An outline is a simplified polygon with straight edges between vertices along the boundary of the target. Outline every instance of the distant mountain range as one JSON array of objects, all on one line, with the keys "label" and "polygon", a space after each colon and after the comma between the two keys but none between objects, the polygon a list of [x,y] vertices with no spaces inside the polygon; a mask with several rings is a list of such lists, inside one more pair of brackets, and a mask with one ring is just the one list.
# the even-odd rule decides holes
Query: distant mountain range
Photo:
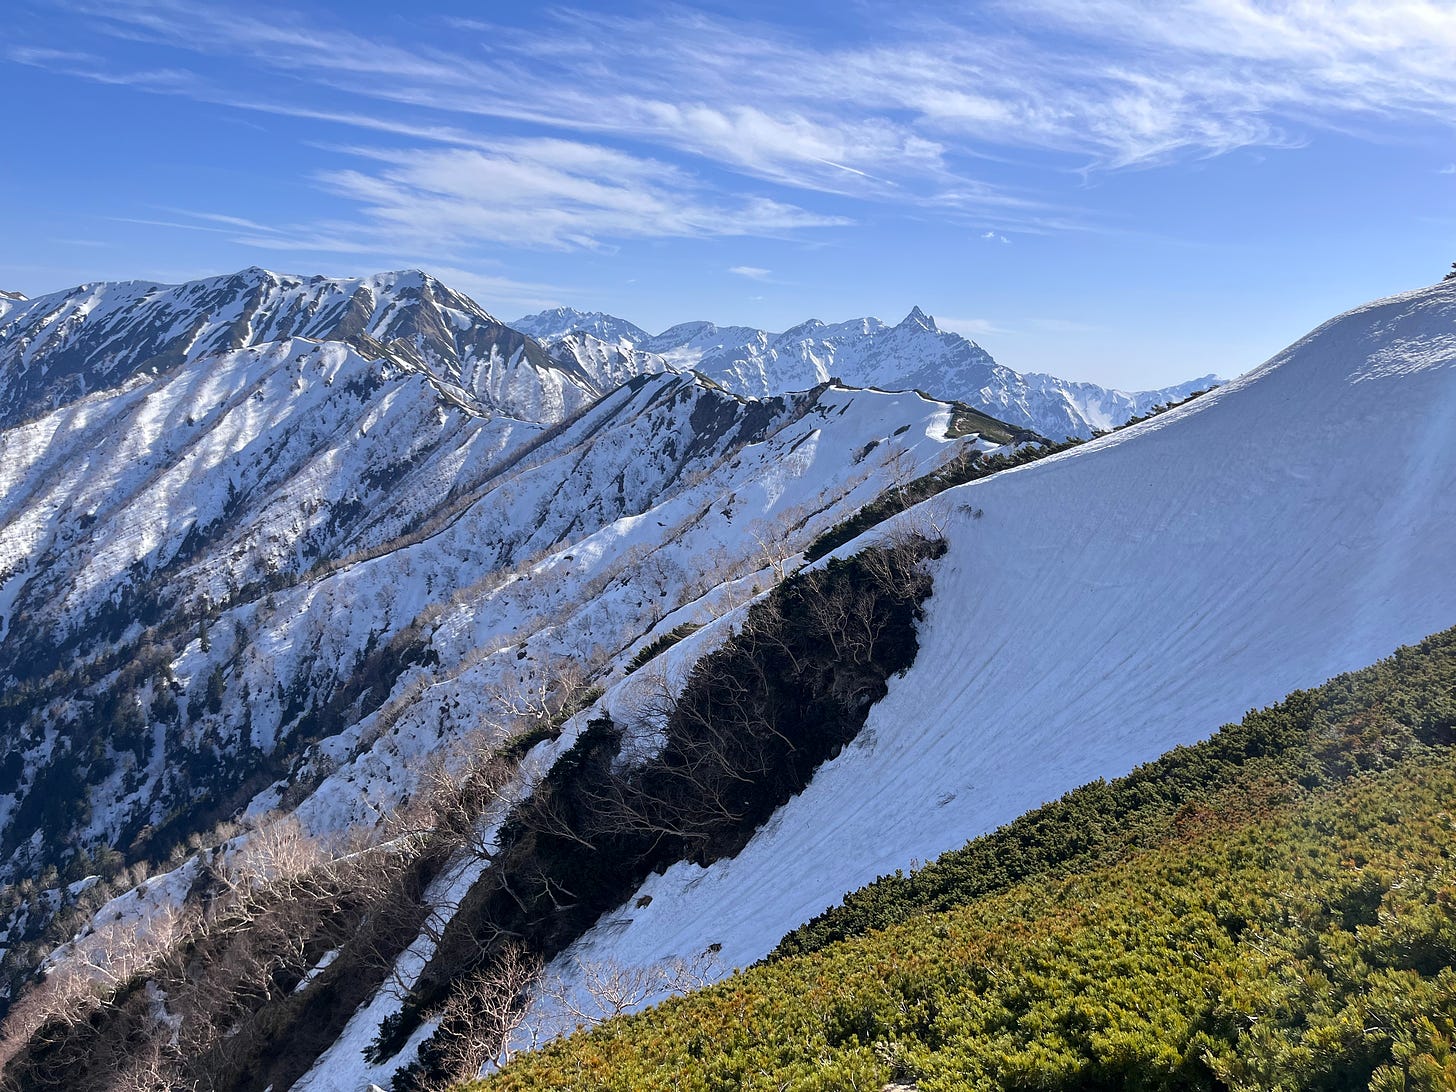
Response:
[{"label": "distant mountain range", "polygon": [[172,286],[140,281],[100,282],[33,298],[0,292],[0,428],[84,396],[212,354],[297,338],[344,343],[368,359],[385,360],[422,375],[450,398],[475,412],[541,423],[559,422],[630,378],[650,373],[696,370],[732,393],[753,398],[805,390],[834,378],[851,387],[922,391],[933,397],[960,401],[1011,424],[1054,439],[1089,436],[1220,381],[1208,375],[1159,390],[1128,392],[1006,368],[975,342],[939,327],[918,307],[895,327],[869,317],[830,325],[812,319],[781,333],[697,321],[678,324],[654,336],[628,321],[602,313],[556,308],[503,324],[466,296],[419,270],[343,279],[281,275],[254,267],[232,274]]},{"label": "distant mountain range", "polygon": [[849,386],[896,390],[919,389],[937,397],[957,399],[1004,421],[1056,439],[1071,436],[1086,437],[1147,413],[1152,407],[1219,384],[1221,380],[1211,374],[1158,390],[1127,392],[1035,373],[1019,373],[998,363],[980,345],[956,333],[940,329],[933,318],[917,307],[894,327],[870,317],[832,324],[810,319],[782,333],[697,321],[678,324],[653,337],[632,322],[602,313],[558,308],[516,319],[508,325],[538,339],[555,358],[576,360],[583,369],[601,368],[604,358],[627,370],[694,369],[739,395],[754,397],[805,389],[834,377]]}]

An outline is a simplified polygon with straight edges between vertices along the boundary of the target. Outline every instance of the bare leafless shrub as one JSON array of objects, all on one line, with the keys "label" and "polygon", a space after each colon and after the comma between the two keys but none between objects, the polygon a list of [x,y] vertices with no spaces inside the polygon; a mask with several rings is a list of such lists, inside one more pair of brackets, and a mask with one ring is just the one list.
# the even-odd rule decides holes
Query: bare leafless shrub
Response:
[{"label": "bare leafless shrub", "polygon": [[594,959],[569,958],[565,962],[565,972],[548,976],[543,983],[540,994],[557,1023],[543,1026],[539,1031],[552,1035],[567,1032],[576,1027],[589,1027],[608,1019],[711,984],[721,976],[721,964],[715,952],[706,952],[691,960],[675,957],[640,965],[627,964],[614,958]]},{"label": "bare leafless shrub", "polygon": [[487,1066],[504,1066],[512,1056],[516,1034],[532,1013],[532,991],[541,978],[542,961],[518,941],[503,945],[488,970],[474,971],[458,983],[443,1011],[437,1038],[439,1073],[433,1082],[442,1089],[462,1080],[474,1078]]}]

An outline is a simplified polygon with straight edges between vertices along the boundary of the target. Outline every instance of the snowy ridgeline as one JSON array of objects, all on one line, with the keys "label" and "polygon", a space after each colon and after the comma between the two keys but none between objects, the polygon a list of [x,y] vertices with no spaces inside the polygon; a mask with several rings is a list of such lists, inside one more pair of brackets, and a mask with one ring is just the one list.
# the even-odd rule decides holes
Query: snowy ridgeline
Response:
[{"label": "snowy ridgeline", "polygon": [[[924,473],[957,453],[995,447],[975,435],[947,438],[954,407],[916,395],[820,388],[797,395],[751,402],[676,372],[637,377],[552,427],[491,412],[467,391],[395,354],[371,359],[370,346],[295,337],[204,355],[78,398],[0,435],[0,653],[5,671],[40,688],[3,745],[19,777],[0,798],[0,836],[15,879],[65,861],[71,845],[156,855],[228,814],[214,800],[257,814],[285,804],[319,834],[373,821],[416,788],[422,764],[499,721],[500,706],[529,701],[567,666],[583,680],[614,672],[643,645],[683,622],[708,622],[769,584],[813,537],[906,477]],[[175,889],[158,880],[148,901],[111,906],[109,913],[153,913],[156,893]],[[32,933],[46,913],[17,916]]]},{"label": "snowy ridgeline", "polygon": [[702,322],[681,323],[653,337],[630,322],[597,312],[587,313],[560,308],[513,320],[510,325],[541,340],[558,357],[569,356],[596,370],[608,359],[637,371],[671,368],[698,371],[730,390],[751,397],[804,389],[834,377],[855,387],[925,390],[939,397],[957,399],[1010,424],[1058,440],[1068,436],[1087,438],[1095,431],[1113,428],[1160,405],[1222,382],[1210,375],[1154,391],[1126,392],[1040,374],[1019,373],[996,362],[982,347],[954,332],[938,329],[934,319],[917,308],[894,327],[870,317],[830,325],[812,319],[781,333]]},{"label": "snowy ridgeline", "polygon": [[830,325],[812,319],[782,333],[696,322],[679,324],[656,336],[613,316],[561,308],[502,324],[467,297],[417,270],[359,278],[295,277],[255,268],[175,286],[136,281],[89,284],[29,300],[0,295],[0,428],[143,376],[152,376],[214,354],[296,338],[344,343],[369,359],[385,359],[429,377],[449,399],[478,412],[554,424],[635,375],[696,369],[731,391],[751,398],[804,390],[836,377],[852,386],[896,390],[918,389],[940,398],[959,400],[1014,425],[1049,437],[1088,436],[1219,381],[1209,375],[1158,391],[1128,392],[1007,369],[976,343],[939,327],[917,308],[895,327],[869,317]]},{"label": "snowy ridgeline", "polygon": [[[1174,412],[1054,458],[955,490],[938,508],[951,548],[938,563],[918,661],[874,710],[858,740],[819,770],[806,791],[782,808],[737,857],[703,868],[683,863],[653,877],[547,969],[555,1000],[543,999],[519,1040],[565,1024],[602,968],[698,967],[715,976],[764,956],[784,933],[876,876],[935,856],[1093,778],[1114,776],[1299,688],[1361,666],[1456,621],[1456,585],[1449,579],[1449,559],[1456,555],[1456,450],[1449,442],[1456,411],[1456,287],[1447,285],[1372,304],[1334,320],[1245,378]],[[369,1020],[360,1020],[298,1087],[318,1092],[352,1089],[391,1072],[366,1066],[357,1050]],[[694,639],[667,654],[679,670],[704,650]],[[603,704],[626,698],[620,686]]]},{"label": "snowy ridgeline", "polygon": [[156,376],[227,351],[264,346],[294,339],[344,344],[370,360],[386,360],[431,379],[445,399],[481,414],[499,413],[535,422],[557,422],[633,375],[612,361],[556,363],[533,339],[500,323],[472,300],[418,270],[351,279],[288,276],[253,268],[230,275],[169,286],[140,281],[95,283],[29,300],[0,298],[0,428],[27,420],[96,392],[111,390],[133,379]]},{"label": "snowy ridgeline", "polygon": [[[659,372],[621,328],[599,321],[596,373],[630,381],[594,402],[588,367],[518,344],[515,376],[569,375],[585,409],[513,419],[446,355],[416,303],[408,324],[366,323],[392,339],[315,340],[306,335],[189,356],[86,394],[39,388],[62,405],[0,435],[0,668],[16,673],[48,654],[70,671],[8,743],[23,772],[18,791],[0,797],[0,823],[13,864],[72,839],[126,847],[192,801],[265,777],[248,810],[289,809],[320,834],[368,822],[413,792],[425,765],[572,666],[607,692],[524,764],[516,794],[544,771],[593,711],[633,705],[627,665],[643,647],[685,621],[703,625],[654,664],[676,678],[722,639],[811,538],[892,486],[986,440],[946,438],[955,407],[919,396],[830,387],[750,402],[697,375]],[[1447,286],[1383,302],[1338,318],[1256,372],[1181,409],[1052,459],[941,495],[933,520],[947,535],[915,667],[895,681],[858,738],[730,860],[655,876],[558,961],[551,974],[568,1008],[585,966],[689,966],[714,975],[763,955],[783,933],[874,876],[941,852],[1093,777],[1114,775],[1266,702],[1456,622],[1456,595],[1441,564],[1456,544],[1456,460],[1446,442],[1456,406],[1456,289]],[[298,1087],[354,1090],[410,1060],[410,1048],[376,1070],[359,1053],[399,998],[377,994]],[[187,885],[187,865],[101,914],[148,915]],[[74,770],[90,807],[59,822],[33,800]],[[861,324],[868,339],[948,338],[915,313],[897,328]],[[428,929],[403,958],[391,988],[406,986],[431,953]],[[451,905],[470,876],[448,872],[438,894]],[[115,658],[153,665],[136,678],[116,669]],[[451,304],[457,334],[478,321]]]}]

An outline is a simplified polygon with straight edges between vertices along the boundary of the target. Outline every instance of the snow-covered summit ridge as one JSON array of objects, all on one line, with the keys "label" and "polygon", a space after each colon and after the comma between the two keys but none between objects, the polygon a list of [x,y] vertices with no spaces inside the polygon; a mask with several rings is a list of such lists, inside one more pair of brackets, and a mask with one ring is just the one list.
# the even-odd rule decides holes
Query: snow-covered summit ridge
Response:
[{"label": "snow-covered summit ridge", "polygon": [[653,335],[619,317],[561,307],[503,324],[474,301],[418,269],[355,278],[301,277],[253,268],[173,286],[144,281],[97,282],[38,297],[0,296],[0,427],[16,424],[98,392],[166,373],[186,362],[291,338],[343,343],[364,357],[419,371],[439,385],[442,397],[480,415],[500,414],[554,425],[629,378],[646,373],[697,370],[734,393],[754,398],[808,389],[833,377],[852,387],[925,391],[934,397],[959,400],[1012,424],[1053,438],[1090,435],[1218,381],[1210,376],[1157,391],[1125,392],[1005,368],[972,340],[942,329],[918,306],[894,327],[870,317],[832,324],[811,319],[781,333],[694,320]]},{"label": "snow-covered summit ridge", "polygon": [[582,313],[564,307],[514,320],[510,325],[539,337],[554,355],[572,355],[570,339],[584,333],[612,343],[624,354],[647,354],[636,366],[698,370],[732,391],[752,397],[803,389],[835,377],[850,386],[897,390],[920,389],[936,397],[960,400],[1009,423],[1054,438],[1091,435],[1222,381],[1210,375],[1154,391],[1127,392],[1035,373],[1019,373],[1000,364],[976,342],[938,326],[933,317],[917,306],[893,327],[871,316],[830,324],[812,318],[779,333],[700,320],[678,324],[650,337],[632,323],[596,312]]},{"label": "snow-covered summit ridge", "polygon": [[614,343],[624,339],[638,346],[650,339],[648,333],[631,322],[600,312],[583,312],[567,307],[558,307],[527,316],[510,323],[513,328],[545,342],[559,340],[569,334],[585,332],[605,342]]},{"label": "snow-covered summit ridge", "polygon": [[367,359],[391,361],[464,393],[466,407],[483,414],[502,413],[533,421],[556,422],[605,392],[579,364],[559,368],[533,339],[502,324],[472,300],[418,269],[390,272],[360,278],[298,277],[254,267],[235,273],[170,286],[146,281],[98,282],[28,300],[0,300],[0,425],[13,424],[96,391],[113,389],[135,377],[159,375],[201,358],[293,338],[344,343]]}]

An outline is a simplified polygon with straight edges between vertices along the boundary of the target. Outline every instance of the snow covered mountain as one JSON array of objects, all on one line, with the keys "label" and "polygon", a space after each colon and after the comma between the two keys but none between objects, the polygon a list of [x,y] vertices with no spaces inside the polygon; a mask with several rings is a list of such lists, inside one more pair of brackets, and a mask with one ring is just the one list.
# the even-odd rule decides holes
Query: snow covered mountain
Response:
[{"label": "snow covered mountain", "polygon": [[417,270],[354,279],[298,278],[252,268],[230,275],[170,286],[137,281],[92,284],[31,299],[0,299],[0,426],[12,425],[55,407],[68,405],[89,392],[112,389],[131,379],[140,381],[223,351],[251,348],[292,338],[345,344],[361,356],[419,372],[475,412],[503,414],[537,422],[559,421],[614,386],[575,362],[559,368],[532,339],[502,325],[471,300]]},{"label": "snow covered mountain", "polygon": [[[1010,423],[1058,439],[1067,436],[1087,437],[1147,413],[1153,407],[1220,383],[1211,375],[1155,391],[1125,392],[1034,373],[1022,374],[998,364],[979,344],[939,327],[918,306],[895,327],[869,317],[831,325],[812,319],[779,334],[743,327],[720,327],[704,321],[679,324],[651,337],[632,324],[600,313],[583,314],[564,307],[514,320],[511,325],[538,338],[555,352],[575,355],[568,336],[579,331],[615,345],[625,354],[643,353],[663,367],[698,370],[732,391],[752,397],[804,389],[833,377],[853,386],[887,389],[919,389],[939,397],[959,400]],[[655,370],[645,360],[638,369]]]},{"label": "snow covered mountain", "polygon": [[[541,370],[627,379],[605,396],[552,425],[495,414],[468,379],[424,358],[297,336],[187,356],[152,375],[116,362],[119,386],[57,393],[58,406],[0,433],[0,704],[3,847],[17,876],[85,843],[96,855],[9,915],[7,946],[28,938],[49,904],[79,898],[110,845],[137,859],[172,857],[149,882],[110,901],[56,961],[75,960],[108,925],[164,921],[255,834],[187,842],[215,818],[289,813],[307,834],[360,836],[425,788],[430,767],[497,750],[523,714],[545,723],[467,831],[471,849],[429,874],[385,966],[339,971],[346,938],[292,956],[265,1019],[231,1013],[224,1041],[275,1066],[225,1086],[351,1092],[406,1070],[443,1026],[439,1001],[417,991],[474,968],[447,965],[449,952],[483,950],[494,923],[473,917],[511,836],[507,816],[594,752],[579,746],[615,722],[632,730],[610,769],[650,765],[668,704],[697,664],[746,635],[797,656],[791,626],[836,610],[827,600],[779,601],[807,541],[894,486],[993,442],[955,428],[956,407],[924,396],[817,384],[802,393],[747,400],[700,367],[714,344],[755,338],[696,325],[670,353],[585,331],[557,337]],[[732,852],[683,857],[649,875],[576,935],[547,921],[550,995],[520,1041],[565,1025],[593,965],[635,970],[690,965],[709,978],[764,955],[785,932],[876,875],[931,857],[1093,777],[1114,775],[1279,697],[1452,624],[1456,605],[1448,561],[1456,552],[1456,283],[1373,303],[1333,320],[1246,377],[1149,421],[1020,468],[948,490],[835,551],[839,559],[912,533],[944,539],[910,668],[856,706],[869,719]],[[943,345],[943,375],[960,350],[923,314],[899,326],[803,335],[873,377],[907,346]],[[175,1029],[179,1000],[153,992],[84,1026]],[[800,581],[853,570],[831,558],[801,570]],[[776,603],[783,629],[765,630],[754,611]],[[569,814],[540,836],[570,843]],[[577,893],[547,888],[564,917]]]},{"label": "snow covered mountain", "polygon": [[[1445,285],[1368,305],[1332,321],[1246,377],[1169,414],[1047,460],[945,493],[903,518],[938,525],[950,549],[933,567],[935,583],[915,663],[873,710],[857,740],[832,760],[735,855],[704,866],[684,861],[650,877],[550,964],[545,979],[557,984],[519,1036],[526,1043],[539,1026],[571,1026],[571,1005],[582,1005],[600,968],[680,967],[713,952],[717,974],[764,956],[784,933],[875,876],[936,856],[1089,779],[1117,774],[1300,687],[1364,664],[1450,624],[1456,606],[1447,560],[1456,554],[1456,449],[1449,443],[1456,400],[1456,286]],[[361,1060],[360,1049],[399,1001],[380,996],[296,1087],[336,1092],[388,1077],[433,1029],[429,1025],[383,1067]],[[665,671],[679,676],[740,621],[726,615],[666,653]],[[602,708],[631,708],[629,679],[607,690]],[[573,740],[569,732],[540,760],[542,769]],[[416,955],[406,975],[418,975],[425,958]]]},{"label": "snow covered mountain", "polygon": [[[509,393],[519,410],[530,379],[566,376],[531,342],[419,275],[321,283],[252,271],[197,286],[97,286],[8,312],[0,345],[0,384],[32,405],[31,419],[0,431],[0,750],[0,884],[55,867],[84,873],[93,863],[72,850],[132,861],[163,856],[193,833],[242,809],[287,808],[320,832],[375,818],[414,790],[421,757],[458,744],[567,661],[590,683],[657,631],[712,616],[765,582],[814,536],[891,485],[965,451],[995,447],[975,435],[948,437],[953,407],[916,396],[818,387],[790,396],[748,401],[690,375],[634,373],[604,354],[589,378],[569,388],[587,399],[597,381],[613,389],[564,420],[525,421],[496,412],[506,388],[483,380],[516,369]],[[22,911],[4,946],[36,934],[42,916]],[[464,317],[442,330],[432,319],[455,311]]]},{"label": "snow covered mountain", "polygon": [[544,342],[555,342],[572,333],[585,333],[608,343],[629,342],[634,345],[641,345],[651,338],[646,331],[627,321],[601,312],[583,312],[567,307],[557,307],[515,320],[511,327]]},{"label": "snow covered mountain", "polygon": [[[633,968],[713,949],[731,967],[761,959],[783,934],[874,877],[935,857],[1088,780],[1117,775],[1300,688],[1365,665],[1456,621],[1456,445],[1456,283],[1377,301],[1330,321],[1247,376],[1172,412],[1049,459],[941,494],[940,522],[950,549],[938,563],[916,663],[873,711],[858,741],[818,770],[806,791],[779,811],[739,855],[704,868],[684,862],[652,878],[554,964],[555,975],[579,979],[582,964],[609,959]],[[347,1085],[322,1079],[307,1087],[341,1089]]]}]

